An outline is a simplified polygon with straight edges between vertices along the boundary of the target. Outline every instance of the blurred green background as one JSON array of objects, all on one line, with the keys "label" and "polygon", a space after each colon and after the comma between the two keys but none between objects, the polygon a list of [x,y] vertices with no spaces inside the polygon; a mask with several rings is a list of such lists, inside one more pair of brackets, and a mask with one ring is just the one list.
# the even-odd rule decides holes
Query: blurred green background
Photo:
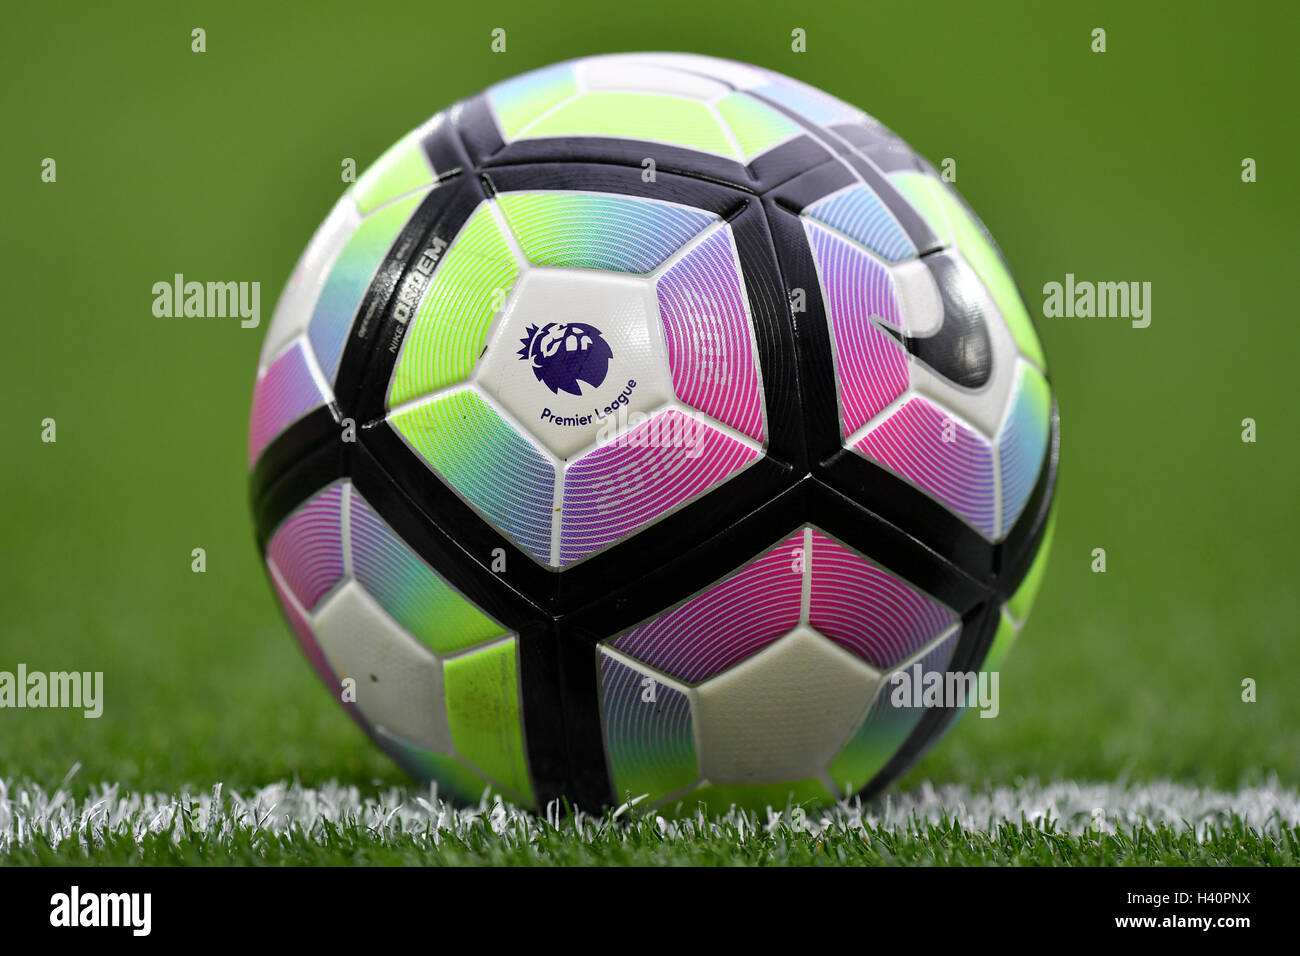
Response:
[{"label": "blurred green background", "polygon": [[[256,356],[278,292],[305,243],[341,191],[340,160],[353,156],[360,168],[437,109],[502,78],[563,58],[599,52],[680,49],[751,61],[816,84],[878,116],[932,160],[957,159],[957,184],[998,238],[1036,315],[1044,283],[1065,278],[1152,282],[1152,326],[1138,331],[1121,319],[1039,320],[1063,417],[1063,461],[1055,552],[1036,610],[1002,671],[1000,718],[967,719],[906,778],[1005,782],[1019,776],[1138,780],[1168,776],[1227,787],[1271,774],[1300,783],[1300,643],[1297,633],[1295,366],[1299,341],[1291,296],[1297,240],[1294,12],[1288,4],[881,4],[521,3],[485,4],[26,4],[8,11],[0,39],[5,340],[0,352],[5,466],[0,473],[0,669],[105,671],[105,713],[98,721],[65,711],[0,710],[0,774],[55,786],[79,760],[78,784],[117,779],[130,788],[260,784],[280,779],[402,782],[316,682],[280,617],[256,555],[246,503],[245,434]],[[234,319],[155,319],[150,287],[179,271],[194,279],[261,281],[263,328],[244,331]],[[507,29],[507,53],[490,53],[489,31]],[[1241,182],[1242,157],[1257,159],[1259,182]],[[1107,29],[1107,53],[1090,52],[1092,28]],[[43,418],[57,419],[57,444],[40,442]],[[1258,443],[1240,441],[1244,417],[1258,420]],[[1108,572],[1090,573],[1094,547],[1107,549]],[[192,28],[207,30],[207,53],[190,52]],[[790,52],[792,28],[807,30],[807,53]],[[194,547],[207,549],[207,573],[190,572]],[[40,181],[42,158],[57,160],[57,183]],[[1241,681],[1258,681],[1258,702],[1241,702]]]}]

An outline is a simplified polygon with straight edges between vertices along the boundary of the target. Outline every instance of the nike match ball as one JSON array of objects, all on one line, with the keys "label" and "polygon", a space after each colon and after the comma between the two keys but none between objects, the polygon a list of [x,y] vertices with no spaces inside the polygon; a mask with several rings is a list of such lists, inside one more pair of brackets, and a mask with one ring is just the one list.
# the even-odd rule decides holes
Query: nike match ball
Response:
[{"label": "nike match ball", "polygon": [[561,797],[591,810],[628,803],[656,811],[809,806],[883,788],[950,726],[1019,631],[1044,570],[1058,457],[1057,418],[1043,349],[1005,261],[980,220],[929,163],[869,115],[817,89],[758,67],[689,54],[636,54],[585,58],[526,73],[443,110],[400,140],[344,191],[293,270],[266,335],[254,389],[248,456],[257,538],[286,619],[324,684],[382,749],[444,797],[476,803],[488,793],[536,810]]}]

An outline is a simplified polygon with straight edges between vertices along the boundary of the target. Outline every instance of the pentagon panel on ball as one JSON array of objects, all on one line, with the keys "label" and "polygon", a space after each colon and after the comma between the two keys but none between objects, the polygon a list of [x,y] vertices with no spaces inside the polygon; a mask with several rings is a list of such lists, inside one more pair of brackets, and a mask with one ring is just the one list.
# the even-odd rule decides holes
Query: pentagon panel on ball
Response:
[{"label": "pentagon panel on ball", "polygon": [[561,797],[590,810],[627,803],[661,812],[815,804],[882,789],[942,734],[959,709],[953,701],[901,703],[891,690],[914,671],[945,676],[996,668],[1020,629],[1044,573],[1058,457],[1058,422],[1044,352],[1003,257],[979,218],[923,158],[871,117],[822,91],[759,67],[688,54],[618,54],[560,63],[511,79],[446,109],[401,139],[345,192],[307,247],[284,290],[266,336],[254,389],[248,453],[254,520],[273,588],[306,658],[364,731],[405,768],[455,800],[476,801],[487,791],[536,810]]}]

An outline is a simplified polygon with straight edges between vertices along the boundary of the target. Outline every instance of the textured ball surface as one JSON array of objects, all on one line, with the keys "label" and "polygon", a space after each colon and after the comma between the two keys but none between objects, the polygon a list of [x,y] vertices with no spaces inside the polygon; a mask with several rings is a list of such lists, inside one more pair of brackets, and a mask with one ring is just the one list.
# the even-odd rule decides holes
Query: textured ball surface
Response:
[{"label": "textured ball surface", "polygon": [[459,800],[477,800],[487,788],[533,808],[562,795],[589,809],[636,799],[642,808],[816,803],[885,786],[954,720],[952,706],[898,707],[889,694],[892,674],[994,671],[1025,618],[1047,554],[1059,432],[1043,352],[1015,283],[985,227],[925,160],[863,112],[797,81],[747,65],[692,55],[628,54],[565,62],[506,81],[435,116],[384,154],[339,200],[295,267],[267,333],[254,392],[249,450],[254,514],[271,581],[306,656],[368,734],[407,769]]}]

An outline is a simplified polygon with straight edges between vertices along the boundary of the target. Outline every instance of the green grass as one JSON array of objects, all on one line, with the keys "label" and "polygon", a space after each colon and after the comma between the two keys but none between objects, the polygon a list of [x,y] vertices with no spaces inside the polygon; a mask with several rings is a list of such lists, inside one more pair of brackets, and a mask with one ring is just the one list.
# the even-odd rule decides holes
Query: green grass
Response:
[{"label": "green grass", "polygon": [[[1185,782],[1231,789],[1276,776],[1290,786],[1300,780],[1300,591],[1294,586],[1300,444],[1291,439],[1297,334],[1285,270],[1297,251],[1298,182],[1286,166],[1300,148],[1292,101],[1296,66],[1282,7],[1242,2],[1228,18],[1209,7],[1108,3],[872,7],[856,25],[832,8],[799,10],[810,53],[790,54],[787,6],[755,0],[738,30],[731,14],[690,5],[566,4],[563,10],[506,0],[486,10],[465,4],[413,9],[410,27],[354,30],[355,4],[323,4],[313,16],[268,4],[142,4],[129,18],[106,6],[63,16],[51,5],[28,5],[10,15],[0,41],[6,227],[0,234],[6,301],[0,528],[0,669],[104,671],[106,705],[99,721],[66,712],[0,711],[0,778],[26,778],[52,790],[79,761],[71,792],[84,797],[96,780],[167,792],[216,780],[245,791],[294,777],[314,786],[333,779],[374,790],[408,782],[345,718],[298,654],[261,570],[245,499],[245,433],[257,351],[277,293],[307,239],[340,191],[340,159],[368,161],[437,108],[501,78],[556,59],[604,50],[686,48],[760,63],[804,77],[874,112],[932,159],[957,158],[959,186],[997,235],[1036,314],[1043,284],[1073,272],[1083,278],[1153,282],[1153,326],[1082,320],[1039,321],[1064,422],[1056,551],[1033,616],[1003,668],[999,719],[965,719],[902,783],[1063,779]],[[1295,860],[1295,834],[1253,835],[1229,823],[1208,843],[1159,828],[1141,839],[942,827],[826,838],[772,834],[737,849],[725,833],[673,848],[654,839],[576,841],[548,833],[536,847],[475,833],[447,841],[439,861],[617,859],[739,862],[1058,861]],[[147,846],[149,860],[435,860],[414,834],[379,843],[345,826],[315,850],[302,835]],[[263,329],[242,331],[234,321],[153,318],[150,286],[178,271],[195,278],[262,281]],[[1089,29],[1107,26],[1111,52],[1088,54]],[[488,30],[509,28],[509,54],[488,53]],[[112,840],[95,859],[130,859],[135,848]],[[206,27],[209,53],[189,53],[189,30]],[[1240,182],[1241,157],[1259,160],[1259,183]],[[1259,421],[1258,444],[1238,440],[1245,416]],[[40,160],[57,158],[58,182],[40,182]],[[1107,548],[1107,574],[1089,572],[1094,547]],[[43,418],[57,419],[58,443],[39,441]],[[207,549],[207,573],[190,572],[192,548]],[[1242,679],[1258,680],[1258,702],[1241,702]],[[10,862],[38,862],[37,846],[16,851]]]},{"label": "green grass", "polygon": [[431,791],[360,788],[331,783],[319,789],[280,784],[245,795],[222,787],[176,795],[131,793],[116,787],[92,787],[87,796],[0,781],[0,864],[301,865],[636,865],[640,866],[967,865],[1239,866],[1300,864],[1300,792],[1276,783],[1229,793],[1171,784],[1133,786],[1019,783],[1012,787],[984,789],[926,787],[900,792],[865,805],[855,799],[824,810],[793,808],[711,815],[688,801],[650,817],[630,805],[594,817],[556,804],[540,817],[485,797],[477,806],[453,807]]},{"label": "green grass", "polygon": [[450,835],[431,829],[377,840],[361,825],[329,825],[318,832],[275,835],[240,833],[228,840],[183,837],[178,844],[168,835],[151,836],[139,845],[129,837],[118,837],[93,852],[37,845],[11,854],[4,862],[17,865],[250,865],[305,866],[373,865],[386,866],[961,866],[1239,866],[1300,864],[1300,826],[1275,836],[1262,834],[1237,818],[1202,841],[1188,831],[1162,824],[1153,831],[1138,828],[1117,834],[1082,836],[1030,825],[1005,824],[990,832],[968,829],[957,823],[929,824],[902,832],[869,827],[859,831],[812,835],[783,828],[743,842],[735,826],[723,825],[682,842],[665,840],[650,827],[614,828],[589,840],[577,837],[567,828],[553,829],[524,841],[477,827],[463,835]]},{"label": "green grass", "polygon": [[497,831],[482,820],[456,830],[439,829],[434,823],[377,836],[373,828],[359,822],[324,823],[308,831],[296,827],[280,834],[243,827],[220,837],[191,831],[181,815],[174,829],[137,839],[120,834],[91,849],[75,844],[52,846],[44,839],[0,857],[0,862],[15,865],[209,865],[560,866],[1215,866],[1300,865],[1300,825],[1268,833],[1251,826],[1234,813],[1223,826],[1211,826],[1201,833],[1162,822],[1150,828],[1132,824],[1112,833],[1071,833],[1053,823],[1005,822],[988,829],[972,828],[950,819],[898,827],[868,824],[854,828],[831,828],[814,833],[792,827],[788,819],[762,830],[730,821],[690,824],[668,837],[651,821],[561,821],[560,826],[519,824]]}]

